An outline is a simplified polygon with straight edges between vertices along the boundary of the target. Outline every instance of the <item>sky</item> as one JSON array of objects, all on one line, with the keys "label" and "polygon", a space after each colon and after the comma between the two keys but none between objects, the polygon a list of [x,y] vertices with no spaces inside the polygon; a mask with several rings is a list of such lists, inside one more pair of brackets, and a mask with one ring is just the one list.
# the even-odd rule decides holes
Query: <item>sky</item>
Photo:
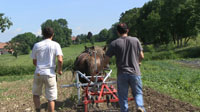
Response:
[{"label": "sky", "polygon": [[4,17],[8,17],[13,23],[13,25],[3,33],[0,33],[0,42],[7,42],[11,40],[11,39],[19,34],[22,34],[26,32],[31,32],[37,36],[41,34],[41,24],[45,22],[45,21],[49,19],[53,20],[62,18],[67,20],[69,29],[72,29],[72,36],[75,36],[79,34],[87,34],[90,30],[94,34],[98,34],[103,28],[109,29],[114,23],[118,22],[121,14],[122,13],[133,8],[141,7],[150,0],[2,0],[0,6],[0,13],[5,13]]}]

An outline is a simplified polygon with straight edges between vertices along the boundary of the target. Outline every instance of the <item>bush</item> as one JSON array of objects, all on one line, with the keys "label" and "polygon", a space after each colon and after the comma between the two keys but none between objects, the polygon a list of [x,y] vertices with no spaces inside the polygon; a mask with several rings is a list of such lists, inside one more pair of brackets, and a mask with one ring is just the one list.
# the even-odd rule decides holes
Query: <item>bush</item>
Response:
[{"label": "bush", "polygon": [[8,66],[0,65],[1,70],[0,71],[0,76],[13,75],[22,75],[33,74],[35,69],[35,67],[33,66]]},{"label": "bush", "polygon": [[[17,66],[8,66],[0,65],[1,70],[0,71],[0,76],[13,75],[25,75],[32,74],[30,75],[34,74],[35,68],[33,65],[27,66],[15,65]],[[72,70],[72,69],[74,62],[72,59],[71,60],[65,61],[64,61],[63,65],[63,69],[68,70]]]},{"label": "bush", "polygon": [[154,52],[155,50],[153,45],[146,45],[144,46],[143,47],[143,51],[146,52]]},{"label": "bush", "polygon": [[71,60],[64,61],[63,66],[63,70],[72,70],[74,66],[74,60],[73,59],[69,59]]}]

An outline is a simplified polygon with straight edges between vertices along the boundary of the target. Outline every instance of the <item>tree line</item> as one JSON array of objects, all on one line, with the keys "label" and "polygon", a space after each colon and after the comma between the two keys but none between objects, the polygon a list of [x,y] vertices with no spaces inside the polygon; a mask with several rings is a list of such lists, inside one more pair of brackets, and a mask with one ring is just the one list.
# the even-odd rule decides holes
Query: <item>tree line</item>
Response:
[{"label": "tree line", "polygon": [[[116,25],[121,22],[126,23],[130,29],[129,34],[131,36],[135,36],[139,38],[144,45],[152,44],[156,46],[163,45],[163,44],[167,45],[171,43],[179,47],[186,45],[190,39],[195,39],[199,33],[200,25],[200,0],[153,0],[146,3],[140,8],[134,8],[124,12],[120,15],[119,21],[113,24],[110,29],[102,29],[98,34],[94,34],[90,31],[88,31],[88,34],[80,34],[76,36],[75,44],[80,44],[90,42],[94,45],[94,42],[99,42],[106,41],[107,45],[118,37],[116,29]],[[72,43],[71,36],[73,31],[68,27],[68,23],[66,19],[62,19],[52,20],[50,19],[45,21],[45,22],[41,24],[41,29],[47,26],[53,27],[55,34],[53,40],[58,42],[62,47],[69,47]],[[16,36],[10,41],[8,43],[7,49],[15,51],[13,55],[17,57],[17,55],[22,54],[28,54],[32,48],[35,43],[43,39],[41,36],[36,36],[29,32],[28,33],[20,34]],[[7,17],[3,17],[4,14],[0,14],[0,30],[2,33],[5,29],[11,27],[12,23]]]},{"label": "tree line", "polygon": [[133,36],[137,36],[143,43],[144,44],[150,44],[159,45],[172,43],[179,47],[183,47],[182,46],[187,44],[190,39],[195,39],[197,36],[199,32],[200,26],[200,1],[198,0],[152,0],[145,4],[144,5],[143,7],[139,8],[134,8],[125,12],[121,14],[120,22],[124,22],[127,23],[130,30],[129,34]]},{"label": "tree line", "polygon": [[183,47],[181,46],[187,45],[190,39],[196,39],[198,34],[199,34],[200,24],[200,0],[153,0],[144,4],[143,7],[139,8],[134,8],[129,10],[122,13],[119,19],[119,22],[114,23],[111,27],[110,29],[102,29],[98,34],[94,35],[93,34],[92,40],[87,39],[87,34],[83,34],[77,35],[77,43],[91,42],[97,42],[106,41],[108,45],[111,41],[115,40],[118,36],[116,30],[116,25],[121,22],[126,23],[130,29],[129,34],[131,36],[135,36],[139,38],[144,45],[152,44],[156,46],[163,45],[173,44],[178,47]]},{"label": "tree line", "polygon": [[[16,57],[19,55],[25,54],[29,54],[35,43],[40,41],[44,38],[41,36],[37,36],[34,34],[30,32],[26,32],[28,33],[20,34],[11,39],[7,44],[6,48],[9,51]],[[67,20],[63,19],[54,20],[48,19],[50,20],[47,20],[43,23],[41,25],[41,29],[43,29],[45,27],[52,27],[54,30],[54,36],[53,40],[57,42],[62,46],[60,47],[67,47],[71,45],[71,38],[72,30],[68,28],[68,25]]]}]

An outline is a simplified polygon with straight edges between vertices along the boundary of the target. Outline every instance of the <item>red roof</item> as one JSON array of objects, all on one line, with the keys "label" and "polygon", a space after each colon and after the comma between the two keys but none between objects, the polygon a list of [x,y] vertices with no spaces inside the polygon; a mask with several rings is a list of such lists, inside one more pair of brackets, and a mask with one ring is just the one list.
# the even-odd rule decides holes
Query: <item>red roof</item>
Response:
[{"label": "red roof", "polygon": [[70,39],[72,39],[72,41],[76,40],[77,37],[74,36]]},{"label": "red roof", "polygon": [[0,41],[0,49],[3,49],[5,45],[6,47],[7,43],[1,43]]}]

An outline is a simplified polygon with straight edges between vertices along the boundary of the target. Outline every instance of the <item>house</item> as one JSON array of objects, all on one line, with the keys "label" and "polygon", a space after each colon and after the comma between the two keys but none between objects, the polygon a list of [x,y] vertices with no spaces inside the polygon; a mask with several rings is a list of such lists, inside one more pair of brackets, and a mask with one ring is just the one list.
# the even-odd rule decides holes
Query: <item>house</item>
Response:
[{"label": "house", "polygon": [[1,43],[0,41],[0,55],[4,54],[8,54],[8,49],[7,51],[4,47],[8,44],[6,43]]},{"label": "house", "polygon": [[76,41],[77,37],[73,36],[72,36],[71,40],[72,38],[72,43],[74,44],[78,43]]}]

